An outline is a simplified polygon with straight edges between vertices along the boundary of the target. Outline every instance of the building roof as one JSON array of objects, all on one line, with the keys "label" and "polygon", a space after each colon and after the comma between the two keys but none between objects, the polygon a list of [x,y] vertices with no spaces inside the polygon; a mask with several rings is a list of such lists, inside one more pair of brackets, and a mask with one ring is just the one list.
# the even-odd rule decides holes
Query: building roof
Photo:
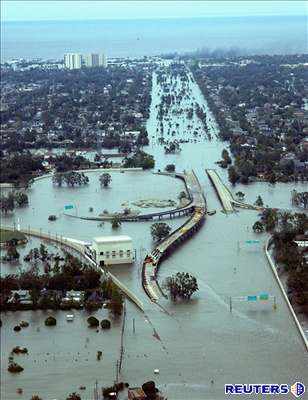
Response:
[{"label": "building roof", "polygon": [[124,235],[120,235],[118,236],[110,236],[94,237],[93,240],[95,242],[98,244],[103,243],[115,243],[122,242],[132,242],[132,238],[128,236]]},{"label": "building roof", "polygon": [[135,399],[137,400],[139,399],[143,400],[147,398],[145,394],[145,393],[142,388],[138,387],[134,388],[129,388],[128,391],[129,395],[131,399]]}]

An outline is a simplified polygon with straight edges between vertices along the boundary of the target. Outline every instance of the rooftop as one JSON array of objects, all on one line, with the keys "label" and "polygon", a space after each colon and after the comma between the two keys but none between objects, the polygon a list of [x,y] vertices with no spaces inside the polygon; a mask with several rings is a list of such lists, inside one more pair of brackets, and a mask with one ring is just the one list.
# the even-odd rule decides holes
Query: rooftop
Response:
[{"label": "rooftop", "polygon": [[128,236],[124,235],[121,235],[117,236],[109,236],[95,237],[94,236],[93,241],[99,244],[100,243],[104,243],[123,242],[131,242],[132,240],[132,238]]}]

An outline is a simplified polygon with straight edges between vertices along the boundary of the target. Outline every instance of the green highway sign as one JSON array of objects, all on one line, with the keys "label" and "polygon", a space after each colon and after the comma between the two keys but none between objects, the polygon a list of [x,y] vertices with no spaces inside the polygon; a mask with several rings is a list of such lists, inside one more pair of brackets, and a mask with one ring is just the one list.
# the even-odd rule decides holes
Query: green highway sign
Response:
[{"label": "green highway sign", "polygon": [[248,297],[247,295],[247,300],[250,301],[257,301],[257,296],[253,295],[249,295]]},{"label": "green highway sign", "polygon": [[269,295],[267,294],[260,294],[259,297],[260,300],[268,300],[269,299]]},{"label": "green highway sign", "polygon": [[72,205],[65,205],[64,208],[66,210],[72,209],[75,207]]},{"label": "green highway sign", "polygon": [[248,240],[246,241],[245,242],[245,243],[252,244],[256,244],[260,242],[259,240]]}]

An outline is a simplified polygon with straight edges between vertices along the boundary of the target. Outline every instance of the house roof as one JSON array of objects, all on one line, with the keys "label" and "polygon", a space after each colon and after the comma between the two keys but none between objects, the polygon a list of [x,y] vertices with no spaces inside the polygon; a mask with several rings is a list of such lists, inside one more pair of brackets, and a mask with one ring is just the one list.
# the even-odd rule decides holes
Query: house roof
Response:
[{"label": "house roof", "polygon": [[142,388],[138,387],[134,388],[131,388],[128,390],[128,394],[129,392],[131,398],[138,400],[138,399],[142,399],[142,400],[146,398],[145,392],[144,392]]}]

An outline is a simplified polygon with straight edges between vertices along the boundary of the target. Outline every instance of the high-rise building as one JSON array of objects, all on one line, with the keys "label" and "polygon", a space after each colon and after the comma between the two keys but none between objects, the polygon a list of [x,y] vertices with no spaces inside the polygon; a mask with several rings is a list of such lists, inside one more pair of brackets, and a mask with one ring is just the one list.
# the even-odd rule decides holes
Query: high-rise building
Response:
[{"label": "high-rise building", "polygon": [[107,66],[107,62],[106,57],[104,54],[100,54],[92,53],[85,56],[84,55],[84,60],[85,66],[90,67],[96,67],[101,66],[105,67]]},{"label": "high-rise building", "polygon": [[92,54],[85,55],[84,58],[85,66],[90,67],[95,67],[99,66],[99,56],[98,54],[90,53]]},{"label": "high-rise building", "polygon": [[64,55],[64,64],[65,68],[70,69],[80,69],[82,65],[82,55],[77,53],[68,53]]},{"label": "high-rise building", "polygon": [[93,53],[85,55],[84,56],[80,54],[76,53],[68,53],[64,55],[64,64],[65,68],[70,69],[79,69],[84,65],[87,67],[98,67],[100,66],[107,67],[107,60],[105,55],[103,54],[99,54]]},{"label": "high-rise building", "polygon": [[100,54],[99,57],[99,66],[107,67],[107,56],[106,58],[105,54]]}]

